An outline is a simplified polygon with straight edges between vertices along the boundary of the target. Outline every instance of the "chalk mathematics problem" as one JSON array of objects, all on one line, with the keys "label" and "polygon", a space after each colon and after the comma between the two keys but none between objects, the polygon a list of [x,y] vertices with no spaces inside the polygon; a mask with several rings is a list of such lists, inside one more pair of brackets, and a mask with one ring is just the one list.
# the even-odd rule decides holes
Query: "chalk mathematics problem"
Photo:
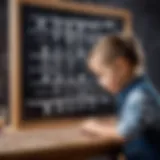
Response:
[{"label": "chalk mathematics problem", "polygon": [[[97,11],[93,14],[91,14],[95,6],[90,6],[77,4],[78,10],[75,10],[76,3],[72,2],[68,3],[62,2],[49,5],[51,3],[44,2],[44,6],[37,0],[34,2],[23,0],[19,2],[19,14],[17,19],[19,20],[19,46],[18,53],[15,54],[18,56],[18,65],[14,63],[15,67],[20,67],[18,74],[18,78],[19,84],[18,91],[20,102],[19,102],[18,98],[16,102],[20,109],[18,116],[20,113],[19,121],[29,121],[60,118],[64,119],[74,117],[98,116],[107,112],[107,105],[109,105],[110,100],[108,95],[99,87],[96,81],[88,70],[86,64],[87,55],[92,47],[100,37],[108,34],[130,30],[130,21],[129,16],[125,16],[123,10],[115,14],[111,12],[105,11],[103,7],[99,7],[99,11]],[[13,102],[12,96],[16,96],[11,94],[11,102]],[[14,119],[12,115],[12,121]],[[13,94],[13,89],[11,93]]]}]

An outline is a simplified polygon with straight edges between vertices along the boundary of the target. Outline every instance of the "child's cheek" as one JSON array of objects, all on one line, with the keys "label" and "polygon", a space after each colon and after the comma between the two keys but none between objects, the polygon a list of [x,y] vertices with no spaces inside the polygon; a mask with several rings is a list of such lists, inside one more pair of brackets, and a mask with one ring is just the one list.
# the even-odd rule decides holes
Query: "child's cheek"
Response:
[{"label": "child's cheek", "polygon": [[117,86],[116,79],[111,76],[110,77],[106,83],[106,86],[109,91],[113,93],[117,92]]},{"label": "child's cheek", "polygon": [[102,77],[101,77],[98,82],[99,82],[99,84],[101,87],[105,88],[109,85],[106,84],[108,83],[107,79],[106,79]]},{"label": "child's cheek", "polygon": [[113,86],[111,78],[109,76],[108,78],[104,77],[104,78],[99,79],[99,83],[104,89],[112,91],[112,86]]}]

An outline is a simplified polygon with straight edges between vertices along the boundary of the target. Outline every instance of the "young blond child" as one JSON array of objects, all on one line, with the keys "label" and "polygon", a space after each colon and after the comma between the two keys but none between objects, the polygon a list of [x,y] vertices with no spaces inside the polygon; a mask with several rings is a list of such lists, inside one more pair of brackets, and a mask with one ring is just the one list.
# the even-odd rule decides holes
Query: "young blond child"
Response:
[{"label": "young blond child", "polygon": [[94,46],[88,58],[88,66],[90,70],[94,73],[97,78],[98,83],[109,92],[114,95],[117,103],[117,114],[118,122],[114,125],[107,125],[105,126],[95,121],[89,121],[83,124],[83,130],[96,135],[103,138],[110,138],[111,141],[124,142],[124,152],[128,160],[160,160],[160,117],[160,106],[158,94],[147,77],[145,71],[145,66],[143,52],[141,45],[135,37],[116,34],[118,35],[110,35],[103,38]]}]

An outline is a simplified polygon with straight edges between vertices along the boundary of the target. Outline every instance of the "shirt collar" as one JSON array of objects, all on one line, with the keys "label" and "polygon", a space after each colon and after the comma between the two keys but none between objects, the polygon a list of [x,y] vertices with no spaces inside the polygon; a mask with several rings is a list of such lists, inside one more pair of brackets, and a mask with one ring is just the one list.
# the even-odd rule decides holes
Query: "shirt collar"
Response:
[{"label": "shirt collar", "polygon": [[135,78],[123,89],[116,95],[116,100],[118,104],[122,104],[124,101],[129,92],[138,85],[143,82],[144,82],[145,78],[144,74],[143,76],[140,76]]}]

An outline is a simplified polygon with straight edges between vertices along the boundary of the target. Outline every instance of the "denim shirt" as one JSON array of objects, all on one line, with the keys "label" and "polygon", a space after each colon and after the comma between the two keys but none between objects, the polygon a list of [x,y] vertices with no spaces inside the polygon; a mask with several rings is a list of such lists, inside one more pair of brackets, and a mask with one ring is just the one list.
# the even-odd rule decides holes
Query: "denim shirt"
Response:
[{"label": "denim shirt", "polygon": [[[117,102],[117,107],[119,119],[118,130],[120,135],[128,139],[127,143],[124,146],[124,151],[126,155],[128,160],[160,160],[159,152],[160,150],[157,144],[159,144],[160,140],[160,105],[159,96],[157,92],[152,85],[147,76],[143,76],[135,78],[125,89],[124,89],[118,94],[116,98]],[[150,142],[151,137],[148,131],[148,130],[152,130],[152,136],[156,139],[153,143],[152,139]]]}]

